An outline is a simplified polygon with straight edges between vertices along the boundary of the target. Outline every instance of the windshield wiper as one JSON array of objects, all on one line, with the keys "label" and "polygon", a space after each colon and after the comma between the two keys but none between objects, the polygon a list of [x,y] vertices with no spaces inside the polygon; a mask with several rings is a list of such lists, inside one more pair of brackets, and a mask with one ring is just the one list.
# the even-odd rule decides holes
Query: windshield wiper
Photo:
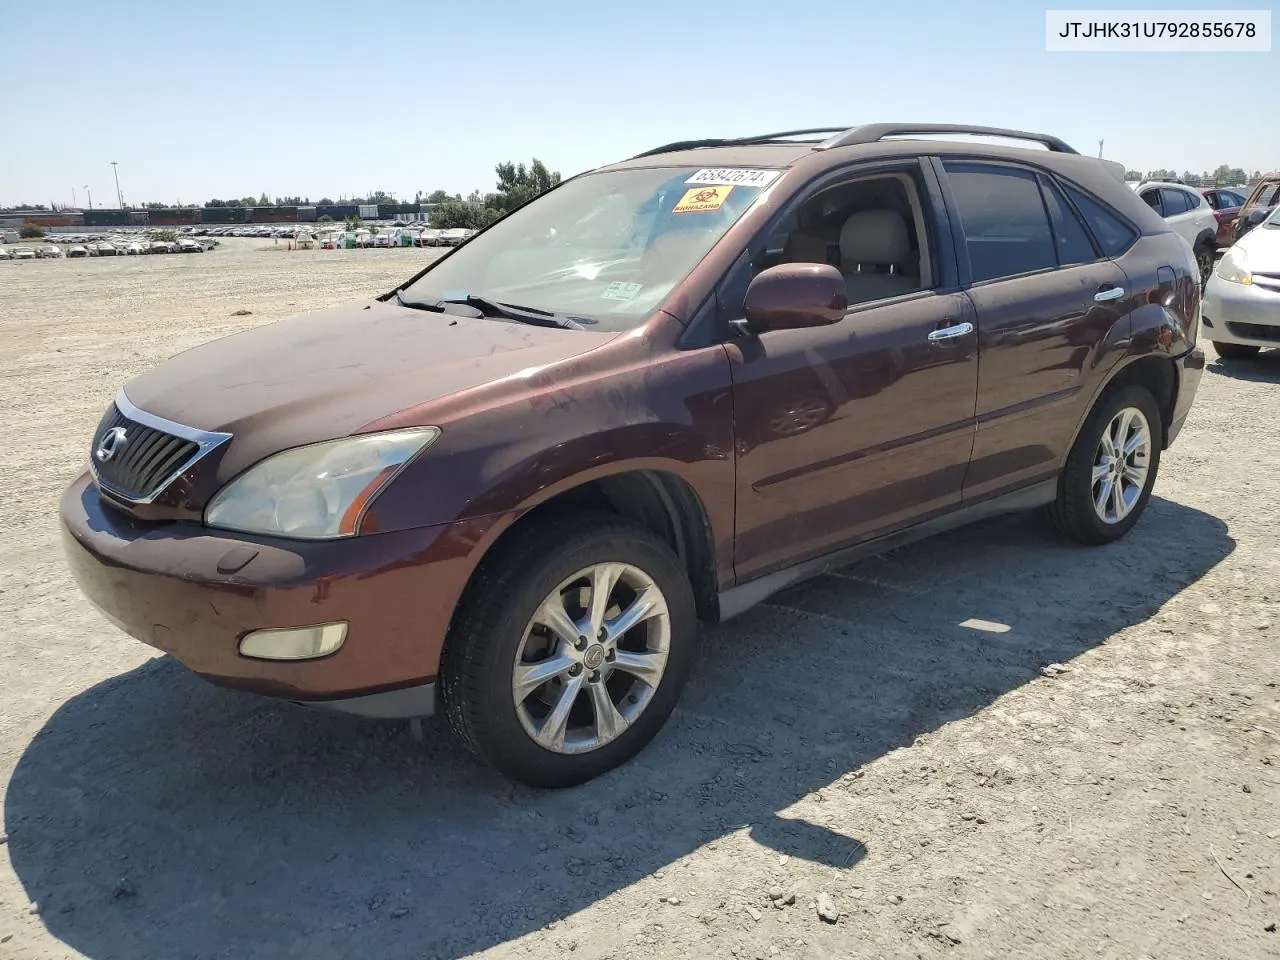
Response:
[{"label": "windshield wiper", "polygon": [[481,316],[495,316],[533,325],[580,330],[587,329],[573,317],[559,317],[551,312],[535,308],[503,303],[471,294],[464,294],[428,301],[405,300],[398,289],[395,297],[401,306],[435,312],[446,312],[449,305],[467,306],[477,310]]}]

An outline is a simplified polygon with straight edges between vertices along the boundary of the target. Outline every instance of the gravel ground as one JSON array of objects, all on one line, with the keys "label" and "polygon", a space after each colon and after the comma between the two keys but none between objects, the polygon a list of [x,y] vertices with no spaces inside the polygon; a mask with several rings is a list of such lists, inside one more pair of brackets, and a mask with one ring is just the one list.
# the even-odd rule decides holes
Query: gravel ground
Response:
[{"label": "gravel ground", "polygon": [[435,723],[417,743],[404,727],[332,718],[212,688],[108,625],[81,597],[67,575],[57,539],[56,498],[84,461],[91,429],[121,382],[174,352],[249,325],[384,290],[425,261],[424,250],[287,252],[235,240],[206,255],[0,264],[0,402],[9,413],[0,460],[0,765],[5,841],[0,847],[0,958],[34,958],[457,958],[833,957],[1236,958],[1280,956],[1280,538],[1279,353],[1234,366],[1212,360],[1190,422],[1166,459],[1147,515],[1125,543],[1091,551],[1053,540],[1034,517],[1003,518],[910,547],[792,590],[731,624],[705,631],[704,657],[669,727],[636,762],[578,790],[544,794],[511,785],[473,763]]}]

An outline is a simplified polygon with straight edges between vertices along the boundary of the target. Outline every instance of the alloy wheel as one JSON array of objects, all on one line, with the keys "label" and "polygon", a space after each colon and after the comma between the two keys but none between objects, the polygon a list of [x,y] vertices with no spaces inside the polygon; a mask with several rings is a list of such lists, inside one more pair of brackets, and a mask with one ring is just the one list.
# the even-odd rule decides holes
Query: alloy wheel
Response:
[{"label": "alloy wheel", "polygon": [[1152,453],[1151,428],[1144,413],[1136,407],[1125,407],[1116,413],[1103,433],[1098,446],[1092,474],[1092,497],[1097,515],[1105,524],[1120,523],[1131,513],[1141,497],[1147,483]]},{"label": "alloy wheel", "polygon": [[554,753],[573,754],[594,751],[619,737],[649,705],[664,675],[671,642],[670,617],[666,599],[652,578],[637,566],[624,563],[598,563],[567,578],[542,601],[527,625],[513,663],[512,692],[518,718],[526,733],[540,746]]}]

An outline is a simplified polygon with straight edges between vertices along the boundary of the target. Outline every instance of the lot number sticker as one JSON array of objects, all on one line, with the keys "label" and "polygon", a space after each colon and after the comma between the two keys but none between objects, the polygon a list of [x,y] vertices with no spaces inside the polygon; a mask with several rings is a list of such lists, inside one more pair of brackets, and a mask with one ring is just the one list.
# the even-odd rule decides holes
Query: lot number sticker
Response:
[{"label": "lot number sticker", "polygon": [[621,301],[630,301],[639,293],[642,287],[640,283],[616,281],[609,284],[601,296],[605,299]]},{"label": "lot number sticker", "polygon": [[734,187],[731,186],[704,186],[689,189],[673,209],[673,213],[708,212],[718,211],[723,205]]},{"label": "lot number sticker", "polygon": [[737,185],[762,188],[773,182],[780,174],[779,170],[732,168],[701,169],[687,180],[685,184],[718,185],[733,186]]}]

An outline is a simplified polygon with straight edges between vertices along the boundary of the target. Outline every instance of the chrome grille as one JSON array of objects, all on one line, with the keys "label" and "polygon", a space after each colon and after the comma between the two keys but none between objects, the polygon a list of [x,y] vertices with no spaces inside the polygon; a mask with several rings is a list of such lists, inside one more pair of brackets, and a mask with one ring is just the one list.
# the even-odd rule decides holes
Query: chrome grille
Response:
[{"label": "chrome grille", "polygon": [[[113,403],[96,429],[90,457],[99,483],[110,491],[131,500],[146,500],[155,494],[199,452],[199,443],[140,423],[124,415]],[[123,437],[113,444],[103,443],[115,430],[123,430]],[[109,456],[105,448],[109,444],[111,448]]]}]

